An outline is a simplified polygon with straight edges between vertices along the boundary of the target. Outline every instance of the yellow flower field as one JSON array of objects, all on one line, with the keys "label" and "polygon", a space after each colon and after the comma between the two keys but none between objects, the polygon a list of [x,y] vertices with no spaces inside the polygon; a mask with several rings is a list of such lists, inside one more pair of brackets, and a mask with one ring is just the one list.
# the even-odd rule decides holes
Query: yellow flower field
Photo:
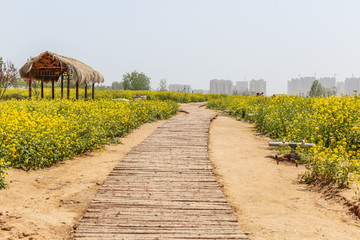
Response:
[{"label": "yellow flower field", "polygon": [[[30,169],[35,169],[52,165],[57,162],[83,152],[95,149],[99,146],[114,141],[115,137],[124,135],[144,122],[167,118],[176,112],[178,106],[176,102],[189,102],[208,101],[209,108],[235,111],[233,117],[255,123],[258,129],[275,140],[298,141],[314,142],[318,145],[311,150],[299,149],[302,163],[306,164],[308,170],[303,176],[305,181],[335,182],[340,186],[346,187],[360,182],[360,99],[356,97],[305,98],[285,95],[273,97],[251,97],[235,96],[142,91],[102,90],[96,91],[96,101],[71,101],[58,99],[60,89],[56,89],[57,100],[39,100],[23,101],[9,100],[0,102],[0,188],[5,186],[3,180],[8,166]],[[147,96],[148,101],[125,102],[113,101],[109,99],[118,98],[132,99],[136,94],[142,94]],[[27,89],[9,89],[6,96],[20,95],[26,98],[27,94]],[[50,97],[50,89],[45,89],[46,98]],[[159,100],[173,100],[164,102]]]},{"label": "yellow flower field", "polygon": [[[138,94],[146,96],[148,100],[171,100],[179,103],[200,102],[204,102],[210,99],[222,97],[222,95],[216,94],[205,94],[195,93],[197,94],[163,91],[159,92],[155,91],[142,91],[120,90],[107,90],[95,89],[95,99],[107,99],[124,98],[132,100],[134,96]],[[6,99],[17,98],[24,99],[28,98],[28,89],[8,89],[4,97]],[[40,89],[33,89],[32,94],[32,99],[40,99]],[[44,98],[51,99],[51,88],[44,88]],[[55,98],[60,98],[61,93],[59,88],[55,88]],[[75,89],[70,89],[70,98],[75,100]],[[84,89],[79,89],[79,98],[82,99],[84,98]],[[88,98],[91,98],[91,91],[89,88],[88,93]],[[64,96],[66,99],[66,88],[64,91]]]},{"label": "yellow flower field", "polygon": [[318,180],[324,182],[335,182],[340,186],[344,187],[354,185],[351,183],[360,183],[360,99],[355,97],[308,98],[283,95],[285,96],[267,97],[230,97],[210,100],[208,106],[215,109],[228,110],[234,110],[237,118],[255,123],[257,127],[260,131],[276,140],[280,141],[284,139],[298,142],[304,139],[307,142],[312,142],[318,145],[310,150],[298,150],[308,170],[303,177],[307,182]]},{"label": "yellow flower field", "polygon": [[114,141],[116,137],[123,136],[143,123],[168,118],[177,112],[178,106],[177,102],[156,100],[124,102],[103,99],[95,101],[72,101],[60,100],[42,100],[20,101],[16,100],[0,101],[0,188],[4,187],[4,179],[8,166],[27,169],[36,169],[53,165],[57,162],[89,150],[93,150],[104,144]]}]

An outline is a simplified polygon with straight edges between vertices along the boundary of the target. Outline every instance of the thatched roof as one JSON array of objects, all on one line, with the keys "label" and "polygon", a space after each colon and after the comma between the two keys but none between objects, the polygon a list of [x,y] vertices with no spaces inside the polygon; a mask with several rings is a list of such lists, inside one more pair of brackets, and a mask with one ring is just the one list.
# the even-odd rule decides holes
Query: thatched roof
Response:
[{"label": "thatched roof", "polygon": [[[62,73],[69,70],[73,77],[73,81],[81,83],[85,83],[89,84],[94,83],[103,83],[104,79],[102,75],[87,65],[75,59],[56,54],[48,51],[42,53],[38,56],[28,61],[20,70],[20,75],[23,79],[28,80],[30,79],[30,71],[31,73],[31,79],[40,81],[42,79],[46,81],[53,79],[57,81]],[[50,75],[45,75],[50,73]],[[39,72],[42,71],[42,73]]]}]

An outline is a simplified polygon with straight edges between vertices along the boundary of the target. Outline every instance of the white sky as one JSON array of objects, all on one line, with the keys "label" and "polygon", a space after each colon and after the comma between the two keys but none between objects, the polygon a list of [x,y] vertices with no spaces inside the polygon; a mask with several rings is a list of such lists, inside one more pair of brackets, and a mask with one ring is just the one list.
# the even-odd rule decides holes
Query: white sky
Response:
[{"label": "white sky", "polygon": [[209,89],[209,79],[228,79],[234,82],[262,78],[267,81],[267,94],[286,93],[287,80],[300,76],[336,76],[338,81],[343,81],[346,77],[355,76],[360,77],[360,1],[356,0],[177,0],[64,0],[60,1],[40,0],[0,0],[1,17],[0,40],[0,54],[4,59],[13,61],[19,69],[30,56],[36,56],[46,50],[78,59],[103,74],[107,86],[113,81],[121,81],[123,74],[135,70],[143,72],[151,78],[151,87],[156,88],[162,78],[167,79],[167,83],[189,84],[194,88]]}]

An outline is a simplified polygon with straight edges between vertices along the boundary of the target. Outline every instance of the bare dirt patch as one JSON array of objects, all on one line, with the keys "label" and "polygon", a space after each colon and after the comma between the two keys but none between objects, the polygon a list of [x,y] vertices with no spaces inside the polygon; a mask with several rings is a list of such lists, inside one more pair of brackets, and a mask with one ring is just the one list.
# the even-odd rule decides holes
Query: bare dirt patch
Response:
[{"label": "bare dirt patch", "polygon": [[135,146],[152,133],[152,132],[165,121],[159,121],[152,123],[148,123],[143,125],[121,140],[122,144],[105,146],[104,152],[100,151],[88,153],[70,160],[65,161],[53,167],[39,170],[26,172],[22,170],[13,169],[9,169],[7,179],[8,189],[0,190],[0,239],[72,239],[74,229],[98,190],[99,186],[103,183],[110,172],[126,153]]},{"label": "bare dirt patch", "polygon": [[282,162],[278,165],[272,157],[277,153],[268,149],[268,144],[271,140],[256,133],[253,125],[235,120],[226,116],[220,116],[212,122],[210,131],[209,154],[219,182],[228,201],[232,207],[244,232],[248,233],[249,239],[341,239],[360,239],[360,222],[337,198],[325,197],[321,192],[317,192],[307,185],[298,183],[298,174],[305,170],[303,166],[296,168],[294,164]]}]

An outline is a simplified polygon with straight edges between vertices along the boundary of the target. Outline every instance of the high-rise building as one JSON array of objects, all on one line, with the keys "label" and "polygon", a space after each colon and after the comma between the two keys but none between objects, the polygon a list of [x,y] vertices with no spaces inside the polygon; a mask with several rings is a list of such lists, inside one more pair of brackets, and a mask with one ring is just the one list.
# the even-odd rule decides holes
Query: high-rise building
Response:
[{"label": "high-rise building", "polygon": [[242,94],[246,92],[248,92],[249,88],[249,86],[247,85],[249,85],[248,81],[237,81],[235,87],[235,91],[236,89],[237,94]]},{"label": "high-rise building", "polygon": [[350,78],[346,78],[345,81],[344,91],[346,95],[353,95],[355,91],[356,92],[359,94],[360,92],[360,78],[356,78],[352,77]]},{"label": "high-rise building", "polygon": [[169,87],[169,91],[175,92],[192,93],[192,90],[190,85],[176,84],[170,84]]},{"label": "high-rise building", "polygon": [[289,95],[295,95],[302,96],[306,96],[309,92],[311,88],[312,84],[315,80],[315,77],[303,77],[299,78],[291,79],[291,81],[288,81],[287,91]]},{"label": "high-rise building", "polygon": [[341,96],[341,94],[346,94],[345,91],[345,82],[336,82],[336,94],[337,96]]},{"label": "high-rise building", "polygon": [[296,79],[290,79],[292,80],[288,81],[287,86],[287,94],[290,95],[299,95],[300,91],[300,79],[298,78],[294,78]]},{"label": "high-rise building", "polygon": [[221,94],[226,94],[231,95],[233,91],[233,82],[230,80],[222,80],[212,79],[214,80],[210,80],[210,93]]},{"label": "high-rise building", "polygon": [[256,80],[254,79],[250,81],[250,92],[257,93],[264,93],[262,94],[266,95],[266,81],[262,79]]},{"label": "high-rise building", "polygon": [[315,80],[316,80],[315,77],[303,77],[301,78],[300,79],[300,90],[299,88],[300,92],[299,95],[302,96],[307,96],[310,91],[312,85]]},{"label": "high-rise building", "polygon": [[336,78],[334,77],[322,77],[324,78],[319,78],[318,80],[322,87],[328,90],[335,90],[336,84]]}]

